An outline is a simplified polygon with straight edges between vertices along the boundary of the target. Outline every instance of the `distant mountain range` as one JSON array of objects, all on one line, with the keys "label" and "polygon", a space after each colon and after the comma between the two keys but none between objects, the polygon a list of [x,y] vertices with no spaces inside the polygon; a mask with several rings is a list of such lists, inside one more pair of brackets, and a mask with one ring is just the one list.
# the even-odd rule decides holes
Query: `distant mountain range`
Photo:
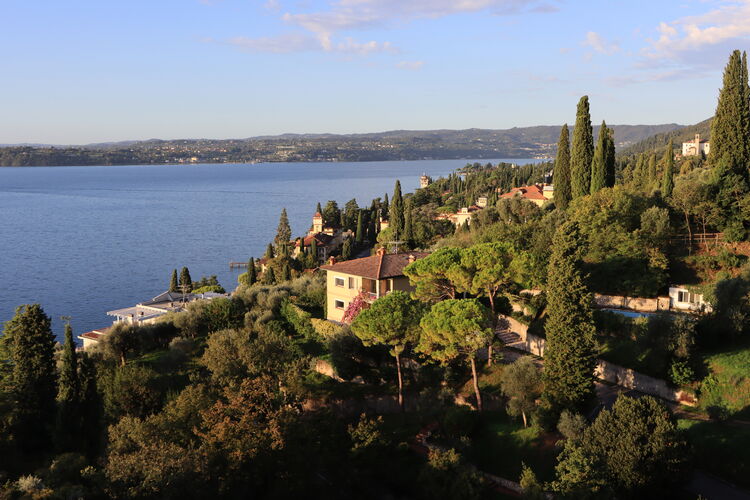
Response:
[{"label": "distant mountain range", "polygon": [[[561,126],[533,126],[498,130],[482,129],[417,131],[401,130],[360,134],[288,134],[224,140],[199,139],[128,141],[100,143],[80,146],[36,145],[10,145],[0,148],[0,166],[153,164],[176,163],[228,163],[318,161],[368,161],[391,160],[525,158],[553,158]],[[660,134],[666,134],[684,127],[677,124],[657,125],[613,125],[618,149],[627,148]],[[598,133],[599,126],[594,126],[594,134]]]}]

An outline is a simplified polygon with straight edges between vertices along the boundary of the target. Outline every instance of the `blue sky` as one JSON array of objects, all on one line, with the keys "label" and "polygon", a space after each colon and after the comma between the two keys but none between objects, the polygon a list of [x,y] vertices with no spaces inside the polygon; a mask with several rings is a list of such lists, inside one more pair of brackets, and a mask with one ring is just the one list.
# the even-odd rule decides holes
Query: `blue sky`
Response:
[{"label": "blue sky", "polygon": [[593,120],[617,124],[695,123],[713,114],[722,71],[731,49],[750,49],[750,1],[660,0],[146,0],[0,0],[0,56],[2,60],[0,143],[85,143],[114,140],[158,138],[236,138],[288,132],[342,133],[408,129],[504,128],[573,122],[578,97],[590,95]]}]

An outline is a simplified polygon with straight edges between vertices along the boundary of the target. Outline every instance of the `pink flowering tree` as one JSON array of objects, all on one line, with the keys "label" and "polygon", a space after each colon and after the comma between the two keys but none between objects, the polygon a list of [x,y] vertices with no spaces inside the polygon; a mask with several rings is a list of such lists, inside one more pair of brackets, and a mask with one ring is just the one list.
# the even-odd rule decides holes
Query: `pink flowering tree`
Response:
[{"label": "pink flowering tree", "polygon": [[360,312],[370,307],[369,296],[367,292],[362,291],[352,300],[345,310],[342,322],[346,324],[351,324]]}]

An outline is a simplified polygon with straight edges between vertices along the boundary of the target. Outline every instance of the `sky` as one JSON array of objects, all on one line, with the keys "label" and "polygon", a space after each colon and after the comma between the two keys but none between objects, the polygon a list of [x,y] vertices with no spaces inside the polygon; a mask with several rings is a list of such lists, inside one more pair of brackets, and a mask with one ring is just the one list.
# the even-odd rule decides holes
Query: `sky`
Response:
[{"label": "sky", "polygon": [[724,66],[732,49],[750,50],[750,0],[721,1],[691,0],[47,0],[0,0],[0,97],[0,144],[29,143],[72,144],[156,138],[237,138],[285,133],[353,133],[405,129],[503,128],[573,123],[578,97],[589,94],[593,121],[614,124],[695,123],[713,115]]}]

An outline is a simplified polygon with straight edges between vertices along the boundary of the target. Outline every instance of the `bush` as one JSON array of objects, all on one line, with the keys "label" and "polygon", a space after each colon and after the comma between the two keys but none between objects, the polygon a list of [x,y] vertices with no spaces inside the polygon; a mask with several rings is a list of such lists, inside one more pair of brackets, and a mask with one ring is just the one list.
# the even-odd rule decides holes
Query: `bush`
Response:
[{"label": "bush", "polygon": [[442,426],[447,437],[454,438],[459,438],[465,436],[472,436],[478,428],[479,422],[479,417],[478,413],[465,406],[454,406],[447,409],[442,421]]},{"label": "bush", "polygon": [[323,339],[328,340],[333,338],[338,335],[341,330],[341,326],[338,325],[325,319],[311,318],[311,322],[312,326],[315,330]]},{"label": "bush", "polygon": [[685,386],[690,384],[695,378],[695,372],[686,361],[680,360],[673,360],[670,369],[670,378],[673,383],[678,386]]}]

